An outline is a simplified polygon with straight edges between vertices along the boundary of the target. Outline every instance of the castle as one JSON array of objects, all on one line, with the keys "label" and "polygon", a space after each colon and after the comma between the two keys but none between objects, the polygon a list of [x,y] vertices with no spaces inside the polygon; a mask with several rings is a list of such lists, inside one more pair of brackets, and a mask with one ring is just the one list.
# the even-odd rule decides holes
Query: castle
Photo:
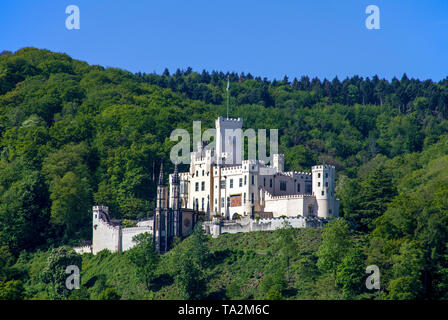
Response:
[{"label": "castle", "polygon": [[241,118],[236,119],[219,117],[216,121],[216,148],[206,148],[202,142],[198,143],[196,151],[191,153],[190,168],[189,172],[178,172],[176,164],[174,173],[169,175],[169,187],[165,186],[162,165],[157,189],[156,207],[154,217],[145,221],[138,222],[136,227],[124,228],[110,222],[107,207],[97,206],[93,207],[93,238],[91,247],[76,248],[78,252],[90,251],[96,253],[104,249],[115,251],[124,251],[135,245],[132,239],[137,234],[147,232],[153,234],[158,252],[163,253],[170,249],[175,238],[183,238],[191,232],[198,220],[205,220],[203,227],[207,233],[216,237],[225,232],[231,233],[258,230],[271,230],[281,227],[284,221],[288,221],[293,227],[314,227],[321,226],[327,218],[338,217],[339,201],[334,195],[335,181],[335,167],[327,164],[312,166],[311,173],[294,171],[284,172],[284,154],[272,154],[272,165],[267,165],[261,160],[238,160],[242,147],[241,139],[227,133],[242,129],[243,122]]}]

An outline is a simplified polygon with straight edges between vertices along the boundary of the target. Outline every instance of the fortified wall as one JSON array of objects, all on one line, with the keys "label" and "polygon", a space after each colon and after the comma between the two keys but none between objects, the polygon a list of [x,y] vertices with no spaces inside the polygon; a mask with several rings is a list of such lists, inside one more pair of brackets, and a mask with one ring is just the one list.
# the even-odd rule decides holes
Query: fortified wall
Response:
[{"label": "fortified wall", "polygon": [[125,251],[130,249],[136,245],[135,241],[133,241],[133,237],[139,234],[146,233],[153,234],[153,220],[149,219],[144,221],[138,222],[136,227],[123,228],[121,225],[111,222],[109,215],[109,208],[106,206],[93,206],[93,219],[92,242],[91,246],[85,246],[75,247],[74,250],[79,253],[91,253],[96,254],[102,250],[107,249],[112,252]]},{"label": "fortified wall", "polygon": [[294,228],[298,228],[321,227],[326,223],[326,219],[322,219],[315,217],[297,217],[275,218],[254,220],[247,217],[240,220],[233,220],[225,221],[216,219],[216,218],[208,222],[204,222],[203,227],[206,234],[210,234],[215,238],[224,233],[233,233],[257,231],[270,231],[282,228],[285,222],[289,223]]}]

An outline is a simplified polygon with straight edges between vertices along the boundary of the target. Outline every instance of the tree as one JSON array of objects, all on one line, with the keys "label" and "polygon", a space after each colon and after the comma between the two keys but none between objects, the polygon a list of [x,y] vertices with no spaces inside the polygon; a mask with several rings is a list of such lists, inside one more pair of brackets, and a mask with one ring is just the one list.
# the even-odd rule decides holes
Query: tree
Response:
[{"label": "tree", "polygon": [[389,291],[389,299],[410,300],[414,300],[420,297],[423,292],[422,272],[424,267],[422,251],[416,242],[408,241],[401,246],[399,254],[393,257],[393,263],[392,272],[394,277],[390,282],[388,287]]},{"label": "tree", "polygon": [[160,259],[160,257],[156,250],[155,244],[152,237],[153,236],[148,233],[141,234],[137,235],[132,239],[138,244],[128,252],[129,260],[135,265],[137,269],[137,274],[142,281],[144,281],[146,289],[150,292],[150,286],[152,282],[156,276],[156,272]]},{"label": "tree", "polygon": [[383,166],[379,166],[369,173],[361,182],[353,181],[349,182],[346,186],[347,190],[343,190],[346,195],[343,200],[344,208],[344,217],[355,224],[358,230],[365,232],[373,230],[374,226],[372,222],[386,211],[387,206],[397,194],[396,186],[393,184],[391,176]]},{"label": "tree", "polygon": [[345,219],[342,218],[334,220],[324,227],[322,234],[322,242],[317,252],[318,259],[317,264],[318,268],[324,273],[331,273],[336,277],[337,268],[344,258],[352,243],[350,236],[349,225]]},{"label": "tree", "polygon": [[263,296],[263,299],[270,300],[279,300],[283,299],[282,291],[287,288],[287,282],[284,276],[284,272],[280,269],[274,270],[276,271],[271,272],[264,277],[261,282],[260,285],[261,292]]},{"label": "tree", "polygon": [[66,247],[58,247],[60,248],[53,249],[48,257],[46,265],[41,274],[42,281],[48,285],[48,292],[51,299],[67,299],[71,291],[66,287],[66,282],[68,275],[66,272],[67,267],[72,265],[77,266],[81,271],[81,265],[82,261],[81,256],[76,253],[72,248]]},{"label": "tree", "polygon": [[337,269],[337,274],[336,279],[338,284],[342,285],[343,299],[353,299],[356,295],[361,293],[365,287],[365,261],[366,257],[362,250],[354,248],[348,251],[348,252],[339,265]]},{"label": "tree", "polygon": [[182,259],[177,260],[177,271],[175,277],[177,283],[181,293],[181,296],[183,299],[194,300],[202,299],[204,297],[206,289],[206,283],[204,274],[203,270],[199,268],[197,264],[193,259],[188,253],[182,254]]},{"label": "tree", "polygon": [[202,226],[202,222],[198,222],[195,226],[193,231],[189,238],[188,252],[194,263],[201,269],[205,268],[210,252],[207,243],[208,239]]},{"label": "tree", "polygon": [[173,270],[172,271],[180,292],[180,296],[184,299],[200,299],[204,297],[207,288],[204,268],[206,267],[209,255],[209,249],[207,243],[207,238],[202,227],[201,223],[198,223],[190,236],[171,250],[172,261],[171,265]]},{"label": "tree", "polygon": [[290,267],[292,260],[296,256],[297,252],[297,246],[295,236],[295,231],[289,222],[285,221],[284,220],[282,228],[277,230],[278,237],[277,238],[277,242],[276,246],[280,256],[285,266],[287,275],[287,280],[289,284],[290,278]]}]

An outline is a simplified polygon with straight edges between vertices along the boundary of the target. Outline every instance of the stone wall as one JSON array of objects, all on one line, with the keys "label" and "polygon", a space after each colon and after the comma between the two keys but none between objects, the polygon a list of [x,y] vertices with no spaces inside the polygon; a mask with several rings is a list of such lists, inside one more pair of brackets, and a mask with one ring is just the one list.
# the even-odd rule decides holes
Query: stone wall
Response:
[{"label": "stone wall", "polygon": [[203,223],[203,227],[206,233],[211,235],[215,238],[224,233],[233,233],[257,231],[263,230],[268,231],[275,230],[283,227],[285,222],[288,222],[293,228],[321,227],[324,223],[324,220],[313,217],[280,218],[264,219],[260,219],[258,222],[247,217],[240,220],[232,221],[233,220],[225,221],[220,221],[216,219],[212,221]]},{"label": "stone wall", "polygon": [[122,238],[121,236],[122,244],[121,246],[123,252],[130,249],[136,245],[135,241],[133,241],[133,237],[139,234],[145,233],[146,232],[152,234],[152,226],[143,226],[141,227],[137,227],[123,228],[122,231]]},{"label": "stone wall", "polygon": [[95,222],[93,233],[92,246],[93,250],[91,251],[95,254],[105,249],[107,249],[112,252],[121,251],[121,226],[114,226],[100,219]]}]

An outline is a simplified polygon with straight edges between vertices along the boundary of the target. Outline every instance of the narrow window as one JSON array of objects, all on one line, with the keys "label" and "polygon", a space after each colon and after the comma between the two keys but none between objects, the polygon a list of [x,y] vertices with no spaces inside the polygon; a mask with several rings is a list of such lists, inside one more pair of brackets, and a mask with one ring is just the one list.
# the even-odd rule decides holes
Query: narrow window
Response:
[{"label": "narrow window", "polygon": [[280,181],[280,190],[282,191],[286,191],[286,181]]},{"label": "narrow window", "polygon": [[195,191],[199,191],[199,182],[196,182],[195,185]]}]

